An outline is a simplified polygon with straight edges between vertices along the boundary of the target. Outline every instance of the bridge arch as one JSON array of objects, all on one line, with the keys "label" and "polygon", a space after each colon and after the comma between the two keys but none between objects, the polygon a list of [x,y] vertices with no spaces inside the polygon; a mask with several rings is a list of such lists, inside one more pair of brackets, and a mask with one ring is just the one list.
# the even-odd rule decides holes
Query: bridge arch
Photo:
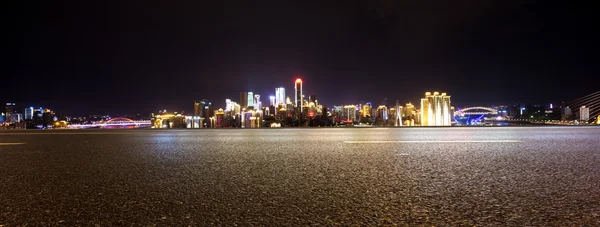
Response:
[{"label": "bridge arch", "polygon": [[133,120],[128,118],[122,117],[115,117],[117,118],[113,118],[107,121],[106,122],[106,123],[110,123],[116,121],[125,121],[133,123],[137,123]]},{"label": "bridge arch", "polygon": [[469,107],[461,109],[459,109],[456,111],[454,113],[455,116],[463,116],[467,114],[471,114],[469,115],[476,114],[481,115],[494,114],[498,114],[498,110],[488,107],[477,106],[475,107]]},{"label": "bridge arch", "polygon": [[497,110],[492,108],[486,107],[476,106],[478,107],[471,107],[460,109],[460,112],[465,112],[471,110],[485,110],[490,112],[497,113]]}]

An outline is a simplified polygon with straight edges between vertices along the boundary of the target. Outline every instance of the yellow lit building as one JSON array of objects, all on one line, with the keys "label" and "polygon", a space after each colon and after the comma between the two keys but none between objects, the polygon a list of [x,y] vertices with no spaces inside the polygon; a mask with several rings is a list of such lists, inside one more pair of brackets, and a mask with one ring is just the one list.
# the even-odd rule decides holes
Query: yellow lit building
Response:
[{"label": "yellow lit building", "polygon": [[425,92],[425,98],[421,98],[421,126],[451,126],[451,107],[450,96],[445,93],[434,92],[433,94],[430,92]]},{"label": "yellow lit building", "polygon": [[363,118],[370,118],[371,116],[371,106],[369,105],[362,105],[362,107],[360,111],[360,116]]},{"label": "yellow lit building", "polygon": [[186,123],[186,116],[180,115],[182,114],[172,113],[168,113],[164,112],[153,116],[151,119],[151,124],[153,128],[187,128]]}]

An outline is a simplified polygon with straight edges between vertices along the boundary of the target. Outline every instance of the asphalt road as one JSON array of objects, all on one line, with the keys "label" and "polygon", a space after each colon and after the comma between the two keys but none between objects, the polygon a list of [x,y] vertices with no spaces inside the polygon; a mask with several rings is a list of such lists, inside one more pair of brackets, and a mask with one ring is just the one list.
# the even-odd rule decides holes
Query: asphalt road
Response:
[{"label": "asphalt road", "polygon": [[0,226],[149,225],[171,226],[190,225],[268,225],[287,226],[310,225],[355,225],[498,226],[600,226],[600,127],[507,127],[503,128],[389,128],[178,130],[108,130],[0,131]]}]

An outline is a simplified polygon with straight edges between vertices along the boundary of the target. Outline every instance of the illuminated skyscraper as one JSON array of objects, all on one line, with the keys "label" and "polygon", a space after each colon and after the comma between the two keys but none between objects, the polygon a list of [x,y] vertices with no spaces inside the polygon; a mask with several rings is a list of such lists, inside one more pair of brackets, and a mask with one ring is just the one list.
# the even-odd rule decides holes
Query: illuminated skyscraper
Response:
[{"label": "illuminated skyscraper", "polygon": [[254,96],[253,92],[248,92],[247,95],[247,106],[245,107],[254,107]]},{"label": "illuminated skyscraper", "polygon": [[310,95],[309,98],[309,103],[312,102],[316,104],[317,104],[316,101],[316,95]]},{"label": "illuminated skyscraper", "polygon": [[434,92],[432,95],[431,92],[426,92],[425,98],[421,99],[421,126],[450,126],[451,124],[450,107],[451,109],[450,101],[450,97],[444,93]]},{"label": "illuminated skyscraper", "polygon": [[300,112],[302,112],[302,107],[304,102],[302,90],[302,81],[299,77],[295,82],[295,104],[297,108],[300,108]]},{"label": "illuminated skyscraper", "polygon": [[28,107],[30,108],[26,108],[24,112],[24,116],[25,120],[32,120],[33,118],[34,108],[32,107]]},{"label": "illuminated skyscraper", "polygon": [[[375,121],[376,125],[387,126],[387,125],[389,110],[386,105],[380,105],[376,110],[376,119]],[[395,112],[395,109],[394,110]]]},{"label": "illuminated skyscraper", "polygon": [[275,101],[276,97],[274,96],[269,96],[270,104],[272,106],[276,106],[277,105]]},{"label": "illuminated skyscraper", "polygon": [[285,97],[286,99],[285,89],[284,87],[280,87],[275,89],[275,106],[279,105],[280,104],[284,104],[285,107],[286,102]]},{"label": "illuminated skyscraper", "polygon": [[253,105],[255,109],[260,110],[262,106],[261,104],[262,104],[260,100],[260,96],[259,94],[255,94],[254,97]]},{"label": "illuminated skyscraper", "polygon": [[361,106],[360,115],[361,118],[370,118],[371,116],[371,105],[367,104]]},{"label": "illuminated skyscraper", "polygon": [[579,111],[580,115],[580,120],[583,121],[588,121],[589,119],[589,114],[590,108],[586,108],[586,106],[582,106]]},{"label": "illuminated skyscraper", "polygon": [[353,105],[345,105],[344,107],[344,111],[345,121],[349,122],[353,122],[356,121],[356,114],[357,106]]},{"label": "illuminated skyscraper", "polygon": [[286,102],[285,109],[288,110],[293,110],[295,105],[294,104],[293,102],[292,104],[290,97],[286,97]]}]

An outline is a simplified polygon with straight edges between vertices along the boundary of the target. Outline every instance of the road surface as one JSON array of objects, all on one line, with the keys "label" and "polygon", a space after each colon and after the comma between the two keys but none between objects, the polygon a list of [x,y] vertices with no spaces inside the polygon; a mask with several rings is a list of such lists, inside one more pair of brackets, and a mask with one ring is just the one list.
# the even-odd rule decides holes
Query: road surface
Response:
[{"label": "road surface", "polygon": [[600,127],[494,127],[470,128],[454,127],[450,128],[339,128],[315,129],[119,130],[0,131],[0,226],[41,225],[55,226],[92,225],[154,225],[169,226],[192,225],[275,225],[280,226],[319,225],[398,225],[455,226],[459,225],[498,226],[600,226]]}]

